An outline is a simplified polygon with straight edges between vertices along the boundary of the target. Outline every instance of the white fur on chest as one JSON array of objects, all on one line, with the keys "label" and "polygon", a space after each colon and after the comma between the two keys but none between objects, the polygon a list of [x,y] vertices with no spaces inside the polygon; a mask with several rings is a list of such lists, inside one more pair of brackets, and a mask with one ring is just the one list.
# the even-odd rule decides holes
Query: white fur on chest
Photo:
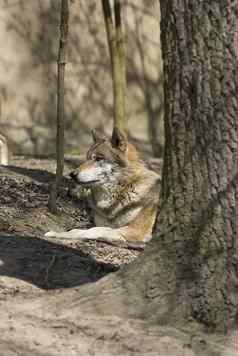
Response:
[{"label": "white fur on chest", "polygon": [[103,189],[98,189],[93,191],[92,194],[93,200],[92,198],[92,203],[95,208],[103,213],[113,216],[115,212],[124,207],[128,205],[134,201],[138,198],[139,193],[135,191],[134,187],[129,187],[129,189],[123,189],[119,184],[115,186],[115,184],[107,184],[109,185],[104,185]]},{"label": "white fur on chest", "polygon": [[127,183],[122,184],[118,183],[105,184],[102,186],[92,189],[92,196],[90,202],[91,207],[94,211],[94,218],[96,226],[108,226],[117,228],[118,227],[127,225],[135,219],[144,207],[154,203],[154,202],[158,197],[158,193],[156,188],[158,177],[158,175],[153,172],[145,170],[142,176],[132,184]]}]

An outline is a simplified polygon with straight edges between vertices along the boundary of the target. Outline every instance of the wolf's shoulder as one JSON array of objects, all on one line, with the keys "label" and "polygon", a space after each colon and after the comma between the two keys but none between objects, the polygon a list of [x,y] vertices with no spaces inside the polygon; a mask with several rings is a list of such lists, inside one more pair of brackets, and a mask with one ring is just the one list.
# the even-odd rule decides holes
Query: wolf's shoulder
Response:
[{"label": "wolf's shoulder", "polygon": [[161,183],[161,175],[160,173],[155,171],[151,169],[144,163],[142,166],[141,172],[140,177],[141,175],[141,181],[144,181],[144,183],[154,185],[160,185]]}]

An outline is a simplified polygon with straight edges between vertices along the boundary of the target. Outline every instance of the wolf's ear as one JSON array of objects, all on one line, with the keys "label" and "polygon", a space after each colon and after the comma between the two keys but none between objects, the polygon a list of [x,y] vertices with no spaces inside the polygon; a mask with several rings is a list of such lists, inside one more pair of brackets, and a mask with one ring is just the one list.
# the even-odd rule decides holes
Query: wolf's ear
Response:
[{"label": "wolf's ear", "polygon": [[117,127],[114,127],[113,131],[112,136],[111,142],[112,146],[113,147],[120,150],[120,151],[125,152],[127,148],[127,138],[126,134]]},{"label": "wolf's ear", "polygon": [[95,143],[97,143],[105,141],[105,138],[101,137],[99,133],[95,130],[91,130],[91,132],[94,144]]}]

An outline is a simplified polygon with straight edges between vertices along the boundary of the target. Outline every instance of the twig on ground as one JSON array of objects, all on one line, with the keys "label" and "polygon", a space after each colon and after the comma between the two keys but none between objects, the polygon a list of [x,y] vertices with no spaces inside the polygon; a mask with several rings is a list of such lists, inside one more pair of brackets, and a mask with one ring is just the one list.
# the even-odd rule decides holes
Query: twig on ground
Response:
[{"label": "twig on ground", "polygon": [[[141,242],[123,241],[106,241],[102,239],[97,239],[99,240],[94,240],[96,242],[105,243],[103,244],[114,246],[121,248],[132,250],[142,251],[145,249],[146,243]],[[86,241],[92,241],[92,240],[88,240],[84,239],[86,240],[78,240],[77,243],[83,242]]]},{"label": "twig on ground", "polygon": [[56,255],[53,255],[48,265],[46,270],[46,274],[45,277],[44,282],[47,287],[49,286],[49,274],[52,267],[55,262],[56,258]]}]

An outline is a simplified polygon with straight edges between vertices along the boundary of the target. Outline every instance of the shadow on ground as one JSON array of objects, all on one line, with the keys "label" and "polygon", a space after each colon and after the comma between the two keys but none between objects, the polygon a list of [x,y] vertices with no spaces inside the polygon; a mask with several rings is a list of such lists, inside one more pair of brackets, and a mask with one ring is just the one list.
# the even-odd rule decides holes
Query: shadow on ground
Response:
[{"label": "shadow on ground", "polygon": [[85,283],[94,282],[108,273],[116,270],[116,267],[109,263],[96,262],[92,257],[74,248],[67,246],[63,246],[56,243],[47,241],[42,239],[29,236],[18,236],[11,234],[0,233],[0,277],[5,276],[20,279],[41,288],[46,289],[67,288],[81,285]]},{"label": "shadow on ground", "polygon": [[10,172],[12,172],[14,174],[21,175],[25,177],[29,177],[31,179],[40,183],[48,183],[52,181],[54,179],[55,175],[54,173],[49,172],[45,170],[37,169],[33,169],[21,167],[11,165],[7,167],[8,174]]}]

